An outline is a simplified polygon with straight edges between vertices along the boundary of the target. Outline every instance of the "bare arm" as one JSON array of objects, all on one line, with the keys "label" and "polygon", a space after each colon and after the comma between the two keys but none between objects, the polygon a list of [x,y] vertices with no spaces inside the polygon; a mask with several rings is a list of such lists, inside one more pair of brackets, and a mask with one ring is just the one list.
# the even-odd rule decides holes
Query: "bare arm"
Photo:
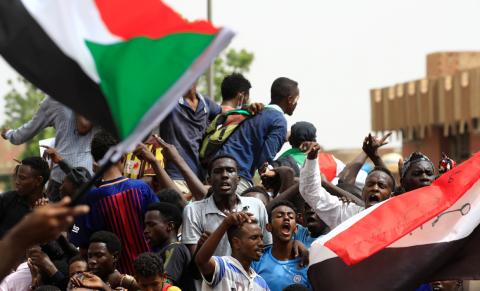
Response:
[{"label": "bare arm", "polygon": [[162,152],[165,158],[175,164],[181,173],[185,180],[193,196],[194,200],[198,201],[203,199],[206,195],[208,191],[208,187],[202,183],[202,182],[190,168],[183,158],[179,154],[175,147],[167,143],[162,139],[159,136],[155,135],[155,137],[162,147],[163,151]]},{"label": "bare arm", "polygon": [[77,131],[80,135],[84,135],[88,134],[93,127],[93,124],[87,119],[81,115],[77,114],[76,113],[75,119],[76,117],[76,127]]},{"label": "bare arm", "polygon": [[300,193],[308,205],[313,208],[319,217],[332,229],[347,219],[363,210],[365,208],[354,204],[346,204],[342,202],[336,197],[327,192],[322,186],[319,163],[317,161],[317,155],[320,148],[315,142],[305,142],[300,148],[307,153],[307,159],[304,166],[301,170],[300,177]]},{"label": "bare arm", "polygon": [[343,182],[351,185],[355,184],[356,178],[363,165],[366,161],[367,159],[367,155],[363,152],[362,152],[354,158],[351,162],[347,164],[343,170],[339,173],[338,178]]},{"label": "bare arm", "polygon": [[326,179],[322,179],[322,186],[331,194],[338,197],[343,197],[351,201],[360,206],[365,207],[365,203],[363,201],[353,194],[338,187],[327,180]]},{"label": "bare arm", "polygon": [[[138,158],[142,159],[147,162],[151,165],[155,175],[152,179],[155,179],[157,185],[159,185],[161,189],[173,189],[180,193],[181,192],[166,172],[160,165],[153,153],[149,151],[145,144],[139,144],[135,150],[134,153]],[[156,191],[160,189],[154,189]]]},{"label": "bare arm", "polygon": [[199,270],[207,281],[211,281],[213,275],[215,270],[215,259],[212,257],[218,245],[225,234],[229,228],[233,225],[238,225],[250,220],[251,214],[243,212],[238,212],[229,214],[220,225],[208,238],[202,246],[197,251],[195,258],[195,262],[199,269]]},{"label": "bare arm", "polygon": [[365,153],[371,160],[374,164],[376,166],[386,168],[386,166],[381,158],[378,153],[378,149],[382,146],[387,144],[388,142],[386,141],[391,134],[392,133],[387,133],[384,137],[380,139],[380,138],[373,136],[370,133],[365,139],[362,148]]},{"label": "bare arm", "polygon": [[[293,201],[300,195],[299,185],[298,181],[297,183],[295,183],[284,191],[278,195],[271,201],[268,203],[270,204],[276,201],[282,200]],[[267,207],[268,209],[268,204]]]},{"label": "bare arm", "polygon": [[47,127],[52,126],[54,117],[47,113],[48,107],[52,104],[49,100],[50,97],[48,97],[41,103],[40,107],[31,120],[21,126],[17,129],[12,130],[4,129],[2,131],[2,137],[9,140],[12,144],[17,145],[27,142]]}]

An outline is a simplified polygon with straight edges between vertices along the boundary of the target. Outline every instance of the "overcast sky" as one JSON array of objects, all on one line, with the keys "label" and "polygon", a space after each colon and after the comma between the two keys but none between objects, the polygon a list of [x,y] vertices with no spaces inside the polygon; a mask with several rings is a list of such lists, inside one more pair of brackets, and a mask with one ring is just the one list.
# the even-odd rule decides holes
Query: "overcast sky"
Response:
[{"label": "overcast sky", "polygon": [[[450,50],[480,50],[480,2],[473,0],[404,0],[400,1],[376,0],[337,0],[333,1],[303,0],[292,1],[282,0],[213,0],[214,24],[231,27],[237,34],[231,46],[237,48],[244,48],[255,53],[255,59],[248,77],[252,83],[251,99],[268,103],[270,86],[275,77],[286,76],[298,81],[300,86],[300,99],[298,107],[289,123],[301,120],[310,121],[316,125],[320,142],[327,148],[346,148],[359,147],[370,127],[369,89],[425,77],[426,65],[425,58],[427,53]],[[206,18],[206,0],[168,0],[170,4],[189,19]],[[15,74],[0,60],[0,96],[6,91],[5,80]]]}]

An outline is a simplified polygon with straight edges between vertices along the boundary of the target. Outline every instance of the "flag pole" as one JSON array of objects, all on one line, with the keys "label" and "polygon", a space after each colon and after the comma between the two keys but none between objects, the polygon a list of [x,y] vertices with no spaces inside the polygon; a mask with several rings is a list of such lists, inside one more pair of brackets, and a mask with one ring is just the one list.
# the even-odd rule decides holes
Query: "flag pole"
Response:
[{"label": "flag pole", "polygon": [[[207,92],[210,98],[213,100],[215,99],[214,94],[214,59],[213,61],[209,67],[207,73]],[[207,18],[210,23],[212,20],[212,0],[207,0]]]}]

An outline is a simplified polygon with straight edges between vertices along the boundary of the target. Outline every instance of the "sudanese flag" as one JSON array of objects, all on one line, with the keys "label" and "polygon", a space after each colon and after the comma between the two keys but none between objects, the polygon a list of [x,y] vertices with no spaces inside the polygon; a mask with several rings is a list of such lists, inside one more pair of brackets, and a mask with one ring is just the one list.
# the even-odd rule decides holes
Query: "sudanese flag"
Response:
[{"label": "sudanese flag", "polygon": [[221,50],[227,46],[234,34],[229,30],[216,28],[207,21],[188,22],[161,0],[0,0],[0,53],[12,67],[44,92],[115,134],[124,141],[122,152],[128,151],[145,136],[167,115],[175,102],[204,71]]},{"label": "sudanese flag", "polygon": [[390,199],[365,210],[344,222],[328,234],[312,244],[310,251],[309,277],[315,290],[414,290],[422,284],[440,280],[473,279],[480,279],[480,227],[480,152],[470,159],[444,174],[430,186],[418,189]]}]

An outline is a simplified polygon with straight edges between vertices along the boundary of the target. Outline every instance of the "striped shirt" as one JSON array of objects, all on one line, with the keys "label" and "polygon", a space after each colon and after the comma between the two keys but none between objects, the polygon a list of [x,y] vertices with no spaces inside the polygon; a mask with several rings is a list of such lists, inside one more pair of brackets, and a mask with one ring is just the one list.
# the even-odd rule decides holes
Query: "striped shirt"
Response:
[{"label": "striped shirt", "polygon": [[[55,147],[61,156],[73,167],[84,167],[92,173],[92,167],[93,161],[90,152],[90,144],[94,135],[99,130],[95,126],[90,132],[85,135],[80,135],[76,128],[76,118],[75,114],[72,110],[51,98],[47,97],[40,105],[38,110],[32,119],[17,129],[8,131],[6,134],[7,139],[13,144],[18,145],[29,141],[47,127],[54,127],[56,132],[55,139]],[[51,173],[51,179],[61,184],[65,175],[58,165],[54,164]]]},{"label": "striped shirt", "polygon": [[121,177],[116,179],[108,181],[104,181],[98,188],[92,190],[84,196],[84,203],[90,206],[90,211],[87,215],[76,218],[70,239],[75,245],[84,247],[88,246],[89,237],[94,231],[105,230],[115,233],[119,238],[122,245],[122,249],[118,266],[119,271],[126,274],[134,274],[133,261],[140,254],[151,250],[145,240],[143,233],[144,227],[143,219],[146,208],[150,203],[158,202],[159,200],[153,191],[147,184],[140,180],[133,180],[125,177]]},{"label": "striped shirt", "polygon": [[218,290],[219,291],[265,291],[270,290],[265,280],[250,267],[248,273],[245,270],[238,260],[229,256],[224,256],[220,257],[214,256],[215,262],[215,270],[213,275],[211,281],[208,281],[204,278],[202,286],[202,291]]}]

